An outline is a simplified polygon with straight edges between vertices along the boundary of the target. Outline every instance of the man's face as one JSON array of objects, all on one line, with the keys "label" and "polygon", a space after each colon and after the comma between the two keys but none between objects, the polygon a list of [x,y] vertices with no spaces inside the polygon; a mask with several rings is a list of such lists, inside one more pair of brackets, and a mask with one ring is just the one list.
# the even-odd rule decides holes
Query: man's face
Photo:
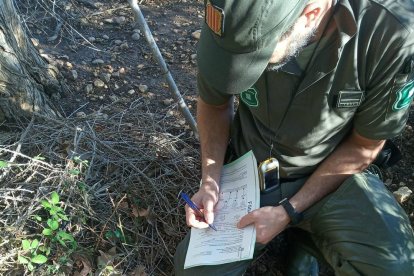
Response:
[{"label": "man's face", "polygon": [[292,58],[296,57],[304,47],[306,47],[312,40],[316,32],[317,28],[304,28],[303,24],[299,21],[298,21],[284,33],[279,40],[270,60],[267,69],[274,71],[280,69],[284,65]]}]

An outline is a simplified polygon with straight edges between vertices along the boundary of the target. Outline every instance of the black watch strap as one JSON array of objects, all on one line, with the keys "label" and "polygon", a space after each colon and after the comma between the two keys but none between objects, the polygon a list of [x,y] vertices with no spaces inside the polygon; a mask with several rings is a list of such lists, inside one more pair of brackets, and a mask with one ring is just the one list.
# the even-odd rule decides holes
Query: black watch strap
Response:
[{"label": "black watch strap", "polygon": [[283,198],[279,203],[285,210],[290,218],[291,220],[290,226],[291,225],[296,225],[301,222],[303,218],[303,214],[296,211],[287,198]]}]

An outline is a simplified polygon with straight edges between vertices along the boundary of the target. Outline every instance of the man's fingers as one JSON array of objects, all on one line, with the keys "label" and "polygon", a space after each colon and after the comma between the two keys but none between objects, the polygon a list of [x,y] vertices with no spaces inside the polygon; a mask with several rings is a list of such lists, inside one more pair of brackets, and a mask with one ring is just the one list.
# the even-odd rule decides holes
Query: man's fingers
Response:
[{"label": "man's fingers", "polygon": [[186,213],[186,222],[188,226],[198,228],[205,228],[209,227],[208,224],[203,221],[201,221],[199,217],[197,217],[194,211],[186,205],[185,207]]},{"label": "man's fingers", "polygon": [[208,199],[203,202],[204,209],[203,212],[205,221],[209,224],[212,224],[214,220],[214,204],[213,200],[209,199]]},{"label": "man's fingers", "polygon": [[241,218],[237,225],[238,228],[243,228],[251,224],[255,223],[254,211],[252,212],[251,212]]}]

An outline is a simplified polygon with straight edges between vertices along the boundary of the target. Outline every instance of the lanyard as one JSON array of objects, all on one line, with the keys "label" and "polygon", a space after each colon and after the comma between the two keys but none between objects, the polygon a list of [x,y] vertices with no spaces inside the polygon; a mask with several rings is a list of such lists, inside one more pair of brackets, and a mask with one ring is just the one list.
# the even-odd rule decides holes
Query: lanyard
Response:
[{"label": "lanyard", "polygon": [[[316,51],[320,45],[320,43],[326,32],[330,24],[336,9],[337,0],[333,0],[333,7],[332,5],[333,10],[330,16],[325,25],[321,36],[316,43],[317,43],[313,50],[311,55],[307,62],[305,67],[301,74],[300,79],[292,91],[291,96],[288,103],[285,111],[280,122],[279,126],[276,130],[274,137],[276,138],[287,116],[287,114],[292,104],[297,92],[298,88],[303,81],[310,66],[316,56]],[[266,105],[267,111],[267,117],[268,125],[270,126],[271,119],[270,121],[269,94],[267,72],[265,72],[266,76],[265,77],[266,95],[267,107]],[[274,147],[273,143],[272,134],[269,137],[269,158],[272,158],[273,147]],[[291,57],[294,58],[296,57]]]}]

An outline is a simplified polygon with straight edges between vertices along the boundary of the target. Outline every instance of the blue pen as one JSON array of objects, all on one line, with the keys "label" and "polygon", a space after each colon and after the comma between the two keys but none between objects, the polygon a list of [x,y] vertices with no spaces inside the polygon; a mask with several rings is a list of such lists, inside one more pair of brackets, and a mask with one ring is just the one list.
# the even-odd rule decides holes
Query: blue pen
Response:
[{"label": "blue pen", "polygon": [[[183,192],[180,193],[182,199],[185,201],[190,208],[197,212],[197,213],[200,217],[204,218],[204,215],[194,202],[193,202],[187,194]],[[210,228],[211,228],[216,231],[217,231],[216,227],[212,224],[208,224]]]}]

